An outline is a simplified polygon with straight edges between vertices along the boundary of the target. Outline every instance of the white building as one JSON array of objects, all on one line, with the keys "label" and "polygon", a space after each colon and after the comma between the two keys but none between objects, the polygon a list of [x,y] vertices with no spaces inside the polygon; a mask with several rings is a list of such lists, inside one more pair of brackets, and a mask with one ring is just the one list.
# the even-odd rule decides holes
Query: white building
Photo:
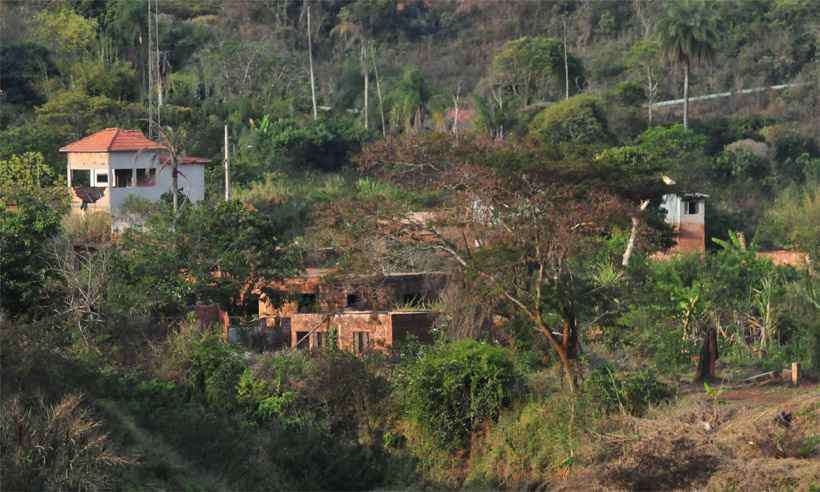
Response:
[{"label": "white building", "polygon": [[670,194],[664,195],[661,207],[666,210],[666,220],[675,230],[677,243],[673,250],[686,253],[695,252],[703,253],[705,249],[705,211],[707,195],[699,193],[691,193],[682,195]]},{"label": "white building", "polygon": [[[157,201],[172,189],[172,170],[167,164],[167,153],[164,146],[147,138],[140,131],[108,128],[62,147],[59,151],[67,154],[68,185],[71,192],[73,213],[88,211],[101,211],[110,213],[115,230],[120,228],[121,208],[127,197],[133,195],[152,201]],[[178,185],[182,193],[193,202],[204,199],[204,165],[209,160],[195,157],[180,157],[178,161]]]}]

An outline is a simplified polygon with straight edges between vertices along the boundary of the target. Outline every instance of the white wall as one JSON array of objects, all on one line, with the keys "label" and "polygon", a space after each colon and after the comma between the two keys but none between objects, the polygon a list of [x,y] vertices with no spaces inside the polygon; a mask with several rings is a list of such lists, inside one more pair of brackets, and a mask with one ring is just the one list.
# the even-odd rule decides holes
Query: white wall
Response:
[{"label": "white wall", "polygon": [[[663,201],[660,206],[667,211],[666,218],[666,222],[677,228],[682,223],[705,224],[705,198],[698,196],[681,197],[674,194],[669,194],[663,196]],[[688,214],[684,203],[691,200],[697,201],[698,209],[697,214]]]},{"label": "white wall", "polygon": [[[157,152],[116,152],[111,154],[110,163],[111,169],[110,173],[111,213],[116,216],[126,198],[132,194],[151,201],[158,201],[163,194],[169,192],[172,188],[172,172],[170,168],[160,166]],[[189,199],[195,202],[204,199],[204,165],[179,165],[178,185]],[[123,188],[112,187],[115,183],[115,169],[135,169],[137,168],[156,169],[156,177],[154,186],[134,186]],[[134,171],[132,184],[136,184],[136,175]]]}]

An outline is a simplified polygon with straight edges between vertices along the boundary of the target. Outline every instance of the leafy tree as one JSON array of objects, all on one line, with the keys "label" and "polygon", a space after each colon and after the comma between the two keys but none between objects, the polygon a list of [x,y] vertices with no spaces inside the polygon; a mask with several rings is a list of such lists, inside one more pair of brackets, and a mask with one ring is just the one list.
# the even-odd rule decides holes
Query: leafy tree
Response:
[{"label": "leafy tree", "polygon": [[40,296],[48,274],[49,261],[45,250],[47,242],[59,233],[61,216],[60,210],[35,197],[24,194],[16,196],[13,203],[8,202],[8,195],[4,194],[0,199],[0,274],[0,309],[14,315],[33,312],[40,303]]},{"label": "leafy tree", "polygon": [[240,203],[235,201],[212,204],[202,202],[182,208],[174,226],[174,215],[170,209],[149,217],[144,227],[127,229],[122,239],[122,262],[119,272],[123,295],[129,295],[128,289],[135,295],[144,296],[143,305],[139,307],[145,310],[179,309],[195,301],[218,303],[226,307],[258,279],[281,277],[295,272],[298,257],[294,249],[278,240],[279,232],[284,226],[268,215],[250,210]]},{"label": "leafy tree", "polygon": [[135,71],[129,62],[121,61],[114,61],[110,63],[89,60],[75,65],[70,69],[77,87],[92,97],[103,96],[116,101],[127,101],[136,99],[138,86]]},{"label": "leafy tree", "polygon": [[464,445],[471,432],[478,429],[481,424],[498,418],[502,410],[512,403],[516,388],[521,382],[511,355],[503,348],[470,340],[464,340],[439,346],[423,355],[409,370],[402,390],[404,407],[410,418],[414,420],[442,446],[450,448]]},{"label": "leafy tree", "polygon": [[104,96],[91,96],[78,89],[60,91],[55,94],[44,104],[36,108],[37,122],[43,125],[52,125],[65,139],[78,139],[92,131],[112,126],[132,126],[128,123],[135,120],[136,109],[125,103],[119,102]]},{"label": "leafy tree", "polygon": [[657,97],[659,83],[661,76],[661,48],[658,42],[654,40],[642,40],[633,45],[627,54],[626,61],[627,67],[634,77],[642,79],[645,83],[646,91],[648,118],[649,125],[652,125],[653,117],[653,105]]},{"label": "leafy tree", "polygon": [[389,111],[391,126],[395,129],[403,128],[408,129],[412,128],[417,131],[422,128],[427,104],[430,98],[430,90],[422,72],[418,67],[409,66],[405,68],[403,75],[396,85],[386,96],[386,101]]},{"label": "leafy tree", "polygon": [[5,198],[9,199],[13,202],[18,196],[29,196],[38,198],[49,204],[52,204],[59,209],[67,204],[67,198],[65,186],[51,166],[45,162],[42,154],[29,152],[21,155],[12,155],[8,160],[0,160],[0,190]]},{"label": "leafy tree", "polygon": [[[676,188],[664,183],[665,177],[672,176],[685,186],[692,181],[686,178],[691,172],[692,164],[703,160],[702,149],[705,139],[693,131],[684,129],[682,125],[675,125],[669,128],[656,127],[648,130],[639,137],[634,145],[606,149],[595,156],[596,166],[594,179],[602,187],[636,205],[631,213],[632,227],[626,250],[622,259],[622,266],[628,265],[642,219],[650,205],[654,205],[650,218],[658,219],[660,211],[657,207],[659,200],[664,194],[673,192]],[[661,225],[656,219],[655,226]]]},{"label": "leafy tree", "polygon": [[65,7],[56,10],[43,10],[32,19],[31,26],[33,37],[41,44],[49,48],[49,50],[60,55],[58,64],[66,68],[90,52],[96,40],[97,28],[97,21],[93,19],[86,19],[69,8]]},{"label": "leafy tree", "polygon": [[538,113],[530,124],[530,132],[536,138],[545,143],[554,145],[568,142],[589,145],[600,144],[611,141],[612,137],[608,129],[606,117],[601,106],[601,102],[594,96],[588,95],[579,95],[555,103]]},{"label": "leafy tree", "polygon": [[[390,254],[391,248],[409,243],[425,250],[435,249],[450,260],[449,266],[470,280],[472,288],[484,293],[487,298],[506,306],[510,314],[525,319],[536,333],[543,337],[559,358],[570,390],[576,389],[579,336],[588,320],[600,315],[596,296],[604,294],[618,275],[601,275],[609,258],[597,258],[603,238],[624,219],[622,204],[614,196],[586,183],[573,186],[574,164],[546,162],[536,149],[531,152],[500,142],[465,138],[455,142],[444,136],[426,137],[425,145],[414,139],[377,143],[365,151],[359,161],[361,170],[383,179],[387,179],[408,190],[423,190],[432,183],[451,192],[427,221],[413,214],[412,204],[382,202],[354,208],[358,218],[354,220],[339,207],[334,210],[342,227],[354,226],[340,234],[352,233],[359,243],[372,244],[361,239],[370,231]],[[361,219],[363,209],[371,219]]]},{"label": "leafy tree", "polygon": [[331,172],[341,170],[348,164],[351,157],[370,136],[370,133],[360,127],[356,122],[342,119],[335,119],[312,121],[301,124],[293,119],[282,119],[274,120],[266,116],[259,121],[252,124],[251,131],[243,136],[240,154],[236,170],[238,182],[245,182],[257,179],[266,171],[281,169],[298,172],[319,171]]},{"label": "leafy tree", "polygon": [[676,0],[669,3],[665,14],[659,22],[657,28],[662,48],[668,58],[674,63],[683,67],[684,77],[684,101],[683,122],[684,128],[688,128],[689,73],[693,64],[711,61],[715,56],[718,38],[716,21],[711,8],[704,0]]},{"label": "leafy tree", "polygon": [[[558,99],[563,93],[565,81],[564,53],[562,43],[552,38],[534,37],[523,37],[507,43],[493,59],[489,84],[503,92],[506,96],[516,98],[525,106],[538,101]],[[571,54],[568,56],[570,86],[579,91],[584,84],[584,72],[580,60]]]},{"label": "leafy tree", "polygon": [[54,76],[57,72],[48,50],[42,46],[29,43],[18,43],[0,45],[0,71],[3,75],[0,79],[0,102],[32,106],[45,102],[37,82]]},{"label": "leafy tree", "polygon": [[817,224],[820,219],[820,186],[816,181],[813,185],[809,184],[802,188],[788,188],[777,199],[773,207],[769,209],[758,232],[758,240],[764,241],[770,244],[807,253],[810,257],[811,262],[816,263],[820,255],[820,235]]}]

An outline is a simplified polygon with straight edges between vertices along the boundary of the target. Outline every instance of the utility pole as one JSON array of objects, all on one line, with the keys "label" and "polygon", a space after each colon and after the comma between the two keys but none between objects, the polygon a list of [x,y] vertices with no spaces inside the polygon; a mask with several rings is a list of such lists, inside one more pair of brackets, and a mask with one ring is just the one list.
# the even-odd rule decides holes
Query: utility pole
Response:
[{"label": "utility pole", "polygon": [[229,146],[228,127],[226,124],[224,127],[224,168],[225,190],[225,201],[229,202],[231,198],[230,185],[229,162]]},{"label": "utility pole", "polygon": [[312,99],[313,115],[314,121],[318,119],[317,105],[316,98],[314,75],[312,52],[311,23],[310,8],[308,4],[307,13],[307,27],[308,47],[309,61],[310,79]]}]

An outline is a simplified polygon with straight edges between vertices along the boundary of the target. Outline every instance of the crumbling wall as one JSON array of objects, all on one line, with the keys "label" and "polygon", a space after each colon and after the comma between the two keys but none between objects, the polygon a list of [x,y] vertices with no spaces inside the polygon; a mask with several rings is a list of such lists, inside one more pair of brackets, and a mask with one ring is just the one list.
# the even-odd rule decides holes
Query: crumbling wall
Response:
[{"label": "crumbling wall", "polygon": [[291,335],[291,347],[296,348],[316,348],[315,337],[311,336],[297,347],[297,343],[308,333],[329,333],[334,332],[340,348],[347,350],[355,350],[355,332],[368,332],[370,347],[377,349],[384,349],[392,345],[393,338],[390,314],[385,312],[349,312],[347,313],[321,314],[297,314],[290,317]]}]

